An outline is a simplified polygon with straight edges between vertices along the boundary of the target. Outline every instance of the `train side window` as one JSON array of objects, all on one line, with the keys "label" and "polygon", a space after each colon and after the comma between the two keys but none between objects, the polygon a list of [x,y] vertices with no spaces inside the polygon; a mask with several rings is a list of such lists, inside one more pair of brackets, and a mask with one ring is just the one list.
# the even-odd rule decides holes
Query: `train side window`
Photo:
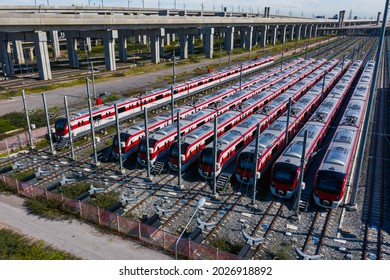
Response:
[{"label": "train side window", "polygon": [[123,107],[118,108],[118,114],[122,113],[126,111],[126,107],[125,106]]},{"label": "train side window", "polygon": [[94,121],[99,120],[102,118],[100,114],[99,115],[93,116],[93,120],[96,120]]},{"label": "train side window", "polygon": [[78,127],[82,126],[81,125],[80,121],[79,123],[78,121]]}]

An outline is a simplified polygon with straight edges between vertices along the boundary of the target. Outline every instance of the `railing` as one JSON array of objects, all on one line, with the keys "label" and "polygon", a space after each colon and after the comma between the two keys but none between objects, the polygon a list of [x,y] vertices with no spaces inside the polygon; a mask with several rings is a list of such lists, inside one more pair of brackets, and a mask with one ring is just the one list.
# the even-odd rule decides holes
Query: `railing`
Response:
[{"label": "railing", "polygon": [[[42,188],[37,187],[25,182],[21,182],[4,174],[0,174],[0,180],[10,187],[14,188],[18,194],[29,198],[36,197],[44,198],[50,201],[60,202],[62,206],[63,210],[79,216],[83,219],[96,224],[107,227],[120,233],[149,245],[159,248],[168,253],[175,254],[175,244],[178,238],[176,235],[130,219],[83,202],[63,196],[62,194],[55,193]],[[197,243],[191,240],[185,239],[181,239],[178,244],[177,251],[179,256],[189,259],[200,260],[237,260],[242,259],[238,256],[213,247]]]}]

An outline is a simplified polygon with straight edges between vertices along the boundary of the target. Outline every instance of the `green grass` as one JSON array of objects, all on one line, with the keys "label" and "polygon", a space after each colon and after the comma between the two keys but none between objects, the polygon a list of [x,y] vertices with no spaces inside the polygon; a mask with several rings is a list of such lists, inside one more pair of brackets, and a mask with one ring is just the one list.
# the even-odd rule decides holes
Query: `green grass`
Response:
[{"label": "green grass", "polygon": [[31,175],[37,171],[34,170],[25,170],[27,171],[15,172],[15,170],[11,176],[12,177],[18,180],[20,180],[30,175]]},{"label": "green grass", "polygon": [[214,239],[211,245],[215,248],[217,248],[230,253],[235,254],[237,255],[240,251],[244,244],[243,242],[241,243],[233,243],[225,238]]},{"label": "green grass", "polygon": [[3,260],[73,260],[78,259],[73,255],[69,253],[58,250],[44,243],[44,241],[34,241],[30,239],[23,235],[16,233],[11,230],[7,229],[0,229],[0,259]]},{"label": "green grass", "polygon": [[29,199],[25,200],[25,205],[28,209],[30,213],[47,219],[54,220],[64,220],[69,219],[69,216],[65,215],[63,210],[62,209],[62,205],[61,201],[53,200],[46,200],[46,198],[42,197],[34,197]]},{"label": "green grass", "polygon": [[109,207],[115,203],[118,202],[118,197],[117,193],[113,192],[108,192],[110,193],[101,193],[91,196],[92,198],[91,204],[97,207],[105,209]]},{"label": "green grass", "polygon": [[16,190],[13,188],[4,183],[5,182],[0,181],[0,193],[5,194],[12,194],[16,193]]},{"label": "green grass", "polygon": [[66,187],[62,187],[61,186],[60,191],[64,196],[70,197],[68,198],[73,198],[86,192],[89,190],[91,184],[87,182],[77,182],[74,184],[64,186]]}]

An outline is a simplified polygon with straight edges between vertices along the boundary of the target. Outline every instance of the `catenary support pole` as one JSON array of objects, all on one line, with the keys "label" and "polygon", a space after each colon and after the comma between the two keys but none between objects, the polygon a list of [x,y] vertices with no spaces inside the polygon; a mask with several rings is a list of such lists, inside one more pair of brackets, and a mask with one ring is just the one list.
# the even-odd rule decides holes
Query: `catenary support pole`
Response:
[{"label": "catenary support pole", "polygon": [[181,180],[182,175],[181,168],[182,168],[181,163],[181,138],[180,121],[180,111],[178,111],[177,114],[177,131],[178,155],[178,186],[181,190],[182,187]]},{"label": "catenary support pole", "polygon": [[144,110],[144,122],[145,130],[146,148],[146,157],[147,173],[147,177],[150,181],[151,177],[151,173],[150,158],[149,143],[149,139],[148,122],[148,113],[147,106]]},{"label": "catenary support pole", "polygon": [[53,146],[52,133],[51,134],[50,122],[48,112],[46,100],[45,93],[42,93],[43,104],[44,108],[44,112],[46,120],[47,127],[49,139],[50,144],[50,148],[51,152],[53,155],[56,154],[56,153]]},{"label": "catenary support pole", "polygon": [[29,137],[29,141],[30,149],[34,149],[35,147],[33,141],[31,126],[30,122],[28,109],[26,101],[25,94],[24,90],[22,90],[22,96],[24,108],[25,113],[26,117],[28,132]]},{"label": "catenary support pole", "polygon": [[114,104],[115,108],[115,110],[116,126],[117,138],[118,144],[118,148],[119,160],[120,168],[119,170],[122,174],[124,170],[123,167],[122,150],[122,142],[120,136],[120,127],[118,111],[118,107],[117,103]]},{"label": "catenary support pole", "polygon": [[68,107],[67,96],[64,96],[64,101],[66,117],[68,125],[68,130],[70,143],[71,157],[74,162],[75,159],[75,154],[73,144],[73,140],[72,129],[70,120],[70,116]]},{"label": "catenary support pole", "polygon": [[294,202],[294,206],[293,209],[295,210],[296,216],[298,219],[299,221],[299,206],[301,195],[303,181],[305,164],[306,146],[308,133],[306,129],[304,132],[304,139],[302,149],[301,159],[300,170],[301,171],[299,175],[298,188],[296,191]]},{"label": "catenary support pole", "polygon": [[253,192],[252,205],[255,205],[256,194],[257,190],[257,182],[259,178],[257,176],[257,171],[259,155],[259,147],[260,129],[260,123],[257,124],[255,143],[255,155],[254,160],[253,179]]},{"label": "catenary support pole", "polygon": [[87,94],[88,100],[88,105],[90,120],[90,126],[92,138],[93,146],[94,158],[94,162],[95,166],[97,166],[99,165],[97,157],[96,136],[95,138],[95,126],[93,117],[92,112],[92,106],[90,92],[89,84],[89,80],[87,77],[86,79]]},{"label": "catenary support pole", "polygon": [[217,193],[216,188],[217,182],[217,175],[216,177],[217,169],[217,164],[218,156],[217,158],[218,151],[218,147],[217,142],[218,138],[217,131],[217,116],[215,116],[214,121],[214,138],[213,147],[214,151],[213,172],[213,194],[216,195]]}]

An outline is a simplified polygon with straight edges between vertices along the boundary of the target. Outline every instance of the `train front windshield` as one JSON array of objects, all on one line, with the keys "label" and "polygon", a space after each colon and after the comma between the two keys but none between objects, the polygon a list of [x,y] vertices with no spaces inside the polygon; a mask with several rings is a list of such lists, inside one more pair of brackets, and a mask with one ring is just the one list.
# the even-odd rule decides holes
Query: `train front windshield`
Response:
[{"label": "train front windshield", "polygon": [[[179,143],[175,142],[170,146],[169,153],[169,155],[174,158],[178,158],[178,144]],[[188,144],[185,143],[181,145],[181,154],[184,155],[186,151],[187,147],[188,149]]]},{"label": "train front windshield", "polygon": [[214,156],[213,149],[211,148],[204,148],[206,149],[202,150],[199,160],[200,163],[205,165],[212,166],[213,166],[214,162]]},{"label": "train front windshield", "polygon": [[294,181],[297,173],[297,167],[290,164],[282,163],[275,163],[272,173],[272,180],[284,184],[293,184]]},{"label": "train front windshield", "polygon": [[63,132],[67,123],[67,120],[64,118],[60,118],[62,119],[58,119],[55,123],[55,128],[56,132]]},{"label": "train front windshield", "polygon": [[344,178],[344,174],[336,172],[328,171],[319,171],[317,176],[316,185],[316,189],[327,193],[337,194],[341,191],[343,184]]},{"label": "train front windshield", "polygon": [[245,153],[240,154],[238,162],[238,168],[243,170],[252,171],[254,166],[254,153],[250,153],[244,152]]},{"label": "train front windshield", "polygon": [[[142,153],[146,154],[147,150],[146,151],[147,145],[145,137],[144,139],[142,139],[139,145],[139,152]],[[149,148],[153,148],[157,141],[158,140],[153,139],[149,139]]]}]

